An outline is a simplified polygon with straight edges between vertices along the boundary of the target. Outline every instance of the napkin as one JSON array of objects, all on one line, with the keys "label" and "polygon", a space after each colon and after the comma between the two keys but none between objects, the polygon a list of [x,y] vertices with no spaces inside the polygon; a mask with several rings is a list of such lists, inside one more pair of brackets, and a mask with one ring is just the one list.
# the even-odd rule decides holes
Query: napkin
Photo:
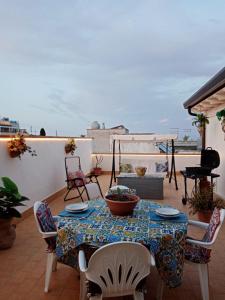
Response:
[{"label": "napkin", "polygon": [[187,222],[188,220],[187,215],[181,212],[180,211],[179,215],[175,216],[168,218],[170,217],[162,217],[158,215],[153,211],[150,211],[149,216],[152,221],[165,221],[173,223],[180,223]]},{"label": "napkin", "polygon": [[79,219],[85,218],[92,214],[92,212],[96,209],[92,208],[90,208],[88,209],[83,212],[71,212],[64,210],[59,213],[58,216],[63,217],[68,217],[72,218]]}]

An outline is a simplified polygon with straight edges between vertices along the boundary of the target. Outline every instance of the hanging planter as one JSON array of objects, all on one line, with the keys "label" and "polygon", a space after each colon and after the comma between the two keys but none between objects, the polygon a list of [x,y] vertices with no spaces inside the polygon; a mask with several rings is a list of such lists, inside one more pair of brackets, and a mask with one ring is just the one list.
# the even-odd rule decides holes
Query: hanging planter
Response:
[{"label": "hanging planter", "polygon": [[68,139],[68,141],[65,145],[65,153],[67,154],[71,153],[69,154],[73,155],[77,147],[75,143],[75,141],[72,137],[71,139]]},{"label": "hanging planter", "polygon": [[7,145],[8,149],[9,156],[13,158],[18,157],[21,159],[21,155],[22,155],[26,152],[30,153],[33,156],[37,156],[37,155],[34,149],[33,151],[30,146],[27,146],[24,138],[22,134],[17,134],[16,136],[9,141]]},{"label": "hanging planter", "polygon": [[196,126],[197,129],[200,135],[201,136],[202,136],[204,132],[204,128],[208,123],[209,125],[209,122],[208,117],[201,113],[202,114],[197,114],[193,120],[192,122],[192,126]]},{"label": "hanging planter", "polygon": [[204,132],[204,127],[202,126],[197,126],[197,130],[198,130],[200,136],[202,137]]},{"label": "hanging planter", "polygon": [[223,120],[222,121],[221,123],[222,129],[222,131],[225,132],[225,109],[222,110],[216,113],[216,115],[219,121]]}]

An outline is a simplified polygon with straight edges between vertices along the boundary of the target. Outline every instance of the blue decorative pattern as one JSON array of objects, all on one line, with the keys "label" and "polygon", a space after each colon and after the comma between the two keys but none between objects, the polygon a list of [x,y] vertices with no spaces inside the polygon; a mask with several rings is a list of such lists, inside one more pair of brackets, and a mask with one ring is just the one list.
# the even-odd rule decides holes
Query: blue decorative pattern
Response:
[{"label": "blue decorative pattern", "polygon": [[[151,214],[157,208],[161,206],[149,200],[141,200],[136,207],[132,215],[124,217],[116,217],[111,214],[104,200],[95,200],[89,202],[89,206],[96,208],[90,216],[84,219],[60,218],[58,222],[58,234],[56,250],[56,254],[60,257],[68,255],[73,252],[74,254],[74,248],[81,246],[83,244],[90,244],[99,247],[102,245],[118,241],[133,241],[142,243],[155,255],[157,268],[164,282],[171,287],[177,286],[181,283],[184,255],[184,247],[187,228],[187,219],[184,215],[183,221],[177,222],[173,219],[168,219],[157,221],[151,219]],[[78,263],[74,260],[73,267]]]}]

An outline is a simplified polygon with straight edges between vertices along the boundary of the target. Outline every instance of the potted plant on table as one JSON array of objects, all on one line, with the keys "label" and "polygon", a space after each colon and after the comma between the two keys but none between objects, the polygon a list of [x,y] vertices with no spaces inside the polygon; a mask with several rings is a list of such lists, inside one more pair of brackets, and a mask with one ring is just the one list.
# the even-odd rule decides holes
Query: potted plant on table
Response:
[{"label": "potted plant on table", "polygon": [[95,175],[101,175],[102,173],[102,168],[100,167],[103,160],[103,156],[100,156],[96,155],[95,158],[96,162],[95,166],[92,170],[92,173]]},{"label": "potted plant on table", "polygon": [[15,226],[11,224],[13,217],[20,218],[21,216],[20,212],[14,207],[24,206],[23,202],[30,199],[26,198],[28,197],[23,196],[19,193],[17,185],[8,177],[2,177],[3,186],[0,189],[0,249],[6,249],[11,247],[16,237]]},{"label": "potted plant on table", "polygon": [[212,214],[215,207],[219,208],[225,208],[225,201],[215,196],[213,198],[214,186],[215,185],[211,186],[210,184],[210,186],[206,188],[201,188],[200,186],[196,189],[197,190],[192,192],[192,196],[188,200],[189,207],[190,209],[190,213],[194,214],[198,213],[198,219],[203,222],[209,223]]},{"label": "potted plant on table", "polygon": [[135,194],[135,191],[130,189],[126,187],[123,189],[119,187],[112,189],[110,189],[108,193],[105,197],[105,200],[110,210],[113,215],[121,216],[125,216],[131,214],[140,199],[140,197]]},{"label": "potted plant on table", "polygon": [[222,129],[222,131],[225,132],[225,109],[222,110],[216,113],[216,115],[219,121],[223,120],[222,121],[221,123]]}]

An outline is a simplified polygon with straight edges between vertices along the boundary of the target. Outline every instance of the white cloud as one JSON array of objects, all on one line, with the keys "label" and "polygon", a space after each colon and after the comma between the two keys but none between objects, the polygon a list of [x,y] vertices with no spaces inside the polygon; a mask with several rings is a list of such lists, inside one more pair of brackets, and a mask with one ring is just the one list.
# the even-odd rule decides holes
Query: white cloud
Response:
[{"label": "white cloud", "polygon": [[159,122],[161,124],[168,123],[169,119],[167,118],[163,118],[165,119],[160,119]]},{"label": "white cloud", "polygon": [[[169,123],[171,127],[187,127],[187,113],[183,107],[183,102],[224,65],[225,45],[223,38],[225,27],[225,21],[223,15],[225,8],[225,2],[217,0],[218,5],[209,1],[203,5],[192,1],[181,1],[145,0],[141,1],[131,0],[115,1],[95,0],[69,0],[65,2],[40,0],[36,1],[22,0],[18,2],[0,0],[0,62],[1,66],[0,79],[1,83],[0,96],[1,114],[15,118],[21,122],[41,127],[44,120],[50,131],[60,126],[62,134],[80,133],[84,131],[91,121],[98,120],[109,126],[124,123],[132,131],[156,131],[165,130],[165,124]],[[159,121],[158,117],[162,110],[166,111],[165,118]],[[42,112],[45,120],[38,115]],[[14,110],[12,116],[12,102]]]}]

